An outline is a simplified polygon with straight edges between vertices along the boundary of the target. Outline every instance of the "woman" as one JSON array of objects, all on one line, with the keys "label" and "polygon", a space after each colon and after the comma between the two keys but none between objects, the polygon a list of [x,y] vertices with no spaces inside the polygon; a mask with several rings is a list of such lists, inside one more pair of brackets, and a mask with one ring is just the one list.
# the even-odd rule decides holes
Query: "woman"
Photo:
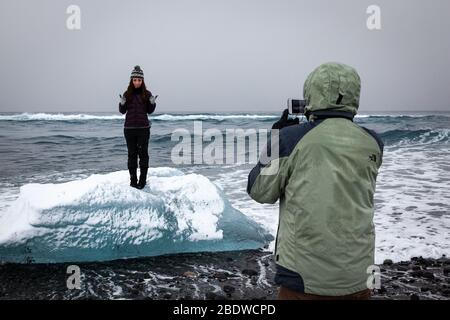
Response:
[{"label": "woman", "polygon": [[[122,114],[126,114],[124,129],[124,135],[126,140],[128,152],[128,168],[130,175],[130,186],[140,189],[144,188],[146,184],[146,178],[149,164],[148,147],[151,123],[148,118],[147,114],[153,113],[156,107],[155,101],[157,96],[154,97],[150,91],[146,89],[143,70],[137,64],[132,71],[128,88],[124,94],[120,96],[119,110]],[[139,159],[140,175],[138,182],[137,175],[138,155]]]}]

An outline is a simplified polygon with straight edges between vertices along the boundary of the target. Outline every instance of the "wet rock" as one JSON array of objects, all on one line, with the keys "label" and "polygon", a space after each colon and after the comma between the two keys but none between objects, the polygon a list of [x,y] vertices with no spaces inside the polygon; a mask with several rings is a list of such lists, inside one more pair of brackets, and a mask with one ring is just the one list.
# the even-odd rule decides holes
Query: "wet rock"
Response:
[{"label": "wet rock", "polygon": [[166,299],[167,300],[171,298],[172,296],[173,295],[169,292],[167,292],[163,294],[163,299]]},{"label": "wet rock", "polygon": [[[275,299],[277,295],[277,286],[272,283],[275,270],[275,261],[264,252],[257,250],[244,250],[242,251],[195,254],[190,253],[106,262],[79,263],[80,268],[83,272],[83,292],[66,290],[66,266],[58,264],[40,265],[0,265],[0,299],[129,299],[206,299],[210,300],[227,299]],[[394,262],[390,265],[382,265],[382,288],[374,291],[373,299],[448,299],[450,295],[450,286],[449,267],[444,259],[427,259],[420,257],[408,261]],[[258,283],[261,266],[268,283]],[[200,269],[192,270],[193,264]],[[149,278],[149,273],[156,275]],[[428,268],[422,271],[422,266]],[[116,290],[119,286],[123,290]],[[194,295],[193,284],[196,290]]]},{"label": "wet rock", "polygon": [[432,279],[436,278],[435,277],[432,271],[424,270],[418,270],[410,272],[410,275],[413,277],[418,277],[432,280]]},{"label": "wet rock", "polygon": [[377,293],[379,294],[383,294],[387,292],[386,288],[383,286],[381,286],[378,290],[377,288]]},{"label": "wet rock", "polygon": [[410,296],[410,300],[417,300],[415,301],[420,300],[420,297],[416,294],[411,294]]},{"label": "wet rock", "polygon": [[223,291],[226,293],[230,294],[234,292],[235,290],[235,288],[229,285],[226,285],[223,287]]},{"label": "wet rock", "polygon": [[207,292],[205,295],[205,299],[210,300],[215,300],[217,299],[217,295],[215,293],[211,292]]},{"label": "wet rock", "polygon": [[409,280],[407,279],[400,279],[399,281],[403,283],[409,283]]},{"label": "wet rock", "polygon": [[444,255],[436,261],[442,265],[446,265],[446,266],[450,265],[450,259],[448,258]]},{"label": "wet rock", "polygon": [[250,276],[254,276],[258,275],[258,272],[252,269],[244,269],[242,272],[242,274],[246,275],[252,277]]},{"label": "wet rock", "polygon": [[421,267],[417,265],[410,265],[410,269],[414,271],[422,270],[421,269]]},{"label": "wet rock", "polygon": [[423,271],[422,277],[428,279],[433,279],[435,278],[433,272],[429,271]]},{"label": "wet rock", "polygon": [[450,266],[447,266],[443,268],[443,274],[447,276],[448,275],[450,274]]},{"label": "wet rock", "polygon": [[393,261],[390,259],[386,259],[385,261],[384,259],[383,265],[385,265],[389,266],[393,265]]},{"label": "wet rock", "polygon": [[397,265],[397,270],[402,271],[408,271],[410,269],[409,266],[407,266],[399,265],[398,267]]},{"label": "wet rock", "polygon": [[183,273],[183,276],[186,277],[190,278],[194,278],[198,275],[197,274],[191,271],[187,271]]},{"label": "wet rock", "polygon": [[428,266],[430,265],[428,260],[423,258],[422,256],[418,257],[413,257],[411,260],[416,264],[418,264],[422,266]]},{"label": "wet rock", "polygon": [[213,275],[213,277],[217,279],[221,279],[225,280],[228,279],[228,274],[223,272],[215,272]]}]

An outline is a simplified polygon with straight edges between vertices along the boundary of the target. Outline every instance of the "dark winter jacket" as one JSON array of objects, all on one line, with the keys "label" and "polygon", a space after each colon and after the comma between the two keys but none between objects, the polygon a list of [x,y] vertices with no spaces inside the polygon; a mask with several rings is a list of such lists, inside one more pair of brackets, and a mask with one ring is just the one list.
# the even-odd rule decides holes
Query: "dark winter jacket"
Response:
[{"label": "dark winter jacket", "polygon": [[[148,118],[147,114],[153,113],[156,107],[156,103],[152,104],[149,99],[147,101],[143,101],[141,94],[142,90],[134,90],[131,96],[126,101],[124,105],[119,104],[119,109],[120,113],[124,114],[126,113],[124,128],[147,128],[151,127],[151,123]],[[152,96],[151,92],[147,90],[149,98]]]}]

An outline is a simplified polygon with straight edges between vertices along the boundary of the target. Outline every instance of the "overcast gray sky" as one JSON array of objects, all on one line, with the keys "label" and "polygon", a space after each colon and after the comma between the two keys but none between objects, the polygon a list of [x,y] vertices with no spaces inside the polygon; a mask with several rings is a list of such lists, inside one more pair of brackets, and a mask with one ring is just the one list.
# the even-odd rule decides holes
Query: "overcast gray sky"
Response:
[{"label": "overcast gray sky", "polygon": [[[128,1],[46,0],[1,0],[0,5],[0,39],[1,43],[0,82],[1,88],[0,111],[56,112],[81,111],[117,111],[118,95],[126,89],[133,66],[138,64],[143,68],[147,85],[154,94],[158,94],[158,112],[183,111],[220,111],[269,112],[281,110],[289,97],[301,97],[303,84],[307,74],[323,62],[338,61],[356,67],[362,79],[361,111],[412,110],[450,110],[450,1],[446,0],[307,0],[132,0]],[[66,9],[71,3],[81,7],[81,30],[71,31],[66,28]],[[382,30],[371,31],[366,28],[367,7],[372,4],[380,5]]]}]

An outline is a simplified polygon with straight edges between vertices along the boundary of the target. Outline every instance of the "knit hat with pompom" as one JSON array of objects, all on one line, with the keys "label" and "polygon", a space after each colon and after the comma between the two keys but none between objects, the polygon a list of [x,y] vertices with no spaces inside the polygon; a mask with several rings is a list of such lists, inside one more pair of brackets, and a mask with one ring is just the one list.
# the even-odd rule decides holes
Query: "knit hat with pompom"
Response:
[{"label": "knit hat with pompom", "polygon": [[143,71],[139,65],[136,65],[132,71],[130,78],[142,78],[142,79],[144,78],[144,74]]}]

